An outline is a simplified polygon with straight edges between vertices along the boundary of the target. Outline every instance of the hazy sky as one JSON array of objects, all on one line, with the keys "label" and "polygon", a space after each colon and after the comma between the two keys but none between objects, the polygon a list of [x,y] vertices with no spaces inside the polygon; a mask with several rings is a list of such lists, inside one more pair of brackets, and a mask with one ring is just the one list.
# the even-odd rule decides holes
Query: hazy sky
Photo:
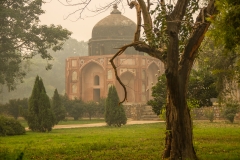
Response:
[{"label": "hazy sky", "polygon": [[[92,18],[93,12],[87,11],[83,13],[83,15],[84,19],[80,19],[76,21],[76,20],[79,16],[79,13],[74,14],[74,15],[67,19],[65,19],[68,15],[78,9],[81,6],[70,7],[64,6],[61,4],[56,0],[45,0],[48,2],[42,5],[44,6],[42,7],[45,12],[45,14],[40,17],[41,23],[49,25],[50,24],[60,25],[64,28],[66,28],[72,32],[72,38],[76,39],[79,41],[83,41],[81,40],[87,41],[91,38],[92,30],[92,29],[96,23],[105,17],[109,15],[112,10],[112,7],[108,9],[108,10],[93,17]],[[129,18],[135,22],[136,22],[136,13],[135,9],[131,9],[126,5],[124,5],[124,8],[120,5],[118,9],[123,13],[121,14]],[[94,9],[100,5],[102,5],[102,6],[111,1],[112,0],[92,0],[91,4],[89,7],[90,9]],[[63,3],[66,0],[62,0]]]}]

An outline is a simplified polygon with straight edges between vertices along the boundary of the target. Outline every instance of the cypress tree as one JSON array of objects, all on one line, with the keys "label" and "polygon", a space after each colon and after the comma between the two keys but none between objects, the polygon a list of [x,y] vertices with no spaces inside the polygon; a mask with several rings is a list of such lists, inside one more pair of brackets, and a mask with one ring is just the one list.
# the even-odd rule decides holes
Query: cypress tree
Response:
[{"label": "cypress tree", "polygon": [[109,89],[108,96],[106,100],[105,113],[105,122],[110,126],[114,126],[121,127],[121,125],[125,125],[127,121],[126,115],[122,104],[119,105],[119,98],[115,87],[113,86],[112,85]]},{"label": "cypress tree", "polygon": [[28,111],[28,115],[27,119],[29,127],[32,131],[38,131],[42,132],[51,131],[53,126],[54,126],[54,116],[51,110],[50,102],[49,98],[46,93],[46,92],[42,79],[38,76],[37,75],[35,82],[32,92],[32,93],[29,99]]},{"label": "cypress tree", "polygon": [[65,119],[66,110],[65,109],[62,103],[62,101],[59,94],[58,95],[58,91],[59,90],[55,89],[54,94],[52,98],[52,110],[54,114],[55,118],[55,124],[56,124],[60,123],[58,122]]}]

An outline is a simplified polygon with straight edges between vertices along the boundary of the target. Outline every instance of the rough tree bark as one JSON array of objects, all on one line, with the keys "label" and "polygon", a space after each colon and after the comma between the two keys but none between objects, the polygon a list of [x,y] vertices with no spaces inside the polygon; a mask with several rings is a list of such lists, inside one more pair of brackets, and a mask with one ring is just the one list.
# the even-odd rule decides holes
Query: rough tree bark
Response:
[{"label": "rough tree bark", "polygon": [[[153,48],[147,44],[139,41],[139,32],[141,24],[139,20],[139,13],[142,13],[144,23],[143,26],[146,35],[146,39],[150,44],[152,31],[152,21],[149,15],[149,1],[145,2],[142,0],[138,0],[129,2],[130,7],[136,7],[138,18],[137,31],[133,43],[123,46],[115,56],[110,60],[115,70],[115,74],[121,85],[121,81],[117,75],[116,68],[113,62],[114,58],[123,53],[128,46],[133,46],[136,50],[145,52],[154,57],[162,61],[165,65],[165,72],[167,80],[168,95],[167,99],[166,116],[166,128],[165,149],[162,158],[171,160],[182,159],[187,159],[196,160],[197,158],[193,145],[192,120],[191,121],[190,111],[187,105],[186,97],[189,75],[199,47],[210,24],[211,23],[205,19],[214,14],[216,10],[214,4],[216,0],[210,0],[208,6],[202,9],[197,18],[193,28],[194,28],[185,46],[184,52],[180,55],[179,50],[179,37],[180,25],[185,14],[189,0],[178,0],[172,13],[166,16],[167,24],[167,29],[166,31],[169,38],[167,49],[159,48]],[[165,7],[165,1],[161,0],[162,7]],[[127,99],[125,94],[125,98],[123,101]]]}]

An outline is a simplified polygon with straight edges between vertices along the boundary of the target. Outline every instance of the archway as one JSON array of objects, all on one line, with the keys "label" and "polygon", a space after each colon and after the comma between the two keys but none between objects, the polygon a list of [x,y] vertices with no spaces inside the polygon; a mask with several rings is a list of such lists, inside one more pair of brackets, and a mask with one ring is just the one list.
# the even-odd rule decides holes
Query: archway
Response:
[{"label": "archway", "polygon": [[[134,74],[128,71],[126,72],[124,72],[120,77],[121,80],[126,87],[127,91],[127,102],[135,102],[135,91],[134,82],[135,78]],[[123,100],[124,96],[124,90],[121,85],[117,82],[117,89],[120,100],[120,101]]]},{"label": "archway", "polygon": [[101,96],[103,95],[104,81],[104,70],[102,67],[102,66],[95,62],[92,61],[85,65],[81,71],[81,84],[80,88],[81,92],[81,96],[82,100],[87,101],[93,100],[95,101],[99,101]]},{"label": "archway", "polygon": [[147,94],[147,100],[149,100],[153,98],[152,95],[152,88],[155,84],[156,86],[156,84],[158,80],[158,76],[161,76],[158,73],[159,68],[156,63],[153,62],[148,66],[147,71],[147,91],[148,89]]},{"label": "archway", "polygon": [[96,86],[100,84],[100,80],[98,75],[95,75],[94,78],[94,86]]}]

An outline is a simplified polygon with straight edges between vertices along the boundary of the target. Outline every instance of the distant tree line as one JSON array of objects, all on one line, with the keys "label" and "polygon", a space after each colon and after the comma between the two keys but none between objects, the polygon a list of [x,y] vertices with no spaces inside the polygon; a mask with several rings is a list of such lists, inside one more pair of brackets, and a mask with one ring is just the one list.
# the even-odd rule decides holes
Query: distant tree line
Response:
[{"label": "distant tree line", "polygon": [[[60,121],[65,120],[66,117],[71,117],[75,120],[78,120],[83,117],[87,117],[91,120],[93,117],[96,118],[102,118],[104,117],[105,107],[105,99],[103,98],[98,102],[97,103],[93,101],[84,102],[83,100],[77,99],[71,100],[65,95],[58,94],[59,98],[59,100],[57,97],[57,101],[55,101],[57,89],[56,89],[54,93],[54,95],[50,100],[51,104],[51,108],[54,113],[56,118],[55,123],[56,124]],[[29,99],[28,98],[24,98],[22,99],[13,99],[9,100],[9,102],[4,104],[0,104],[0,114],[8,115],[14,117],[14,119],[19,119],[17,118],[22,117],[26,118],[28,111],[28,103]]]},{"label": "distant tree line", "polygon": [[8,91],[7,86],[1,86],[0,84],[0,103],[7,103],[13,97],[16,99],[22,99],[31,95],[32,87],[32,86],[28,84],[34,84],[34,82],[36,75],[37,74],[44,79],[44,82],[46,90],[49,95],[52,95],[56,87],[61,95],[65,93],[65,62],[66,58],[70,57],[79,56],[86,56],[88,52],[88,47],[87,42],[82,41],[78,41],[75,39],[69,38],[64,44],[62,47],[63,49],[59,51],[54,52],[50,50],[49,51],[49,52],[53,58],[50,62],[49,60],[48,63],[52,65],[52,66],[51,70],[46,70],[44,66],[48,65],[47,64],[46,60],[43,60],[40,55],[39,57],[38,55],[26,61],[22,62],[21,66],[27,70],[27,74],[23,79],[23,83],[18,83],[15,90],[10,92]]},{"label": "distant tree line", "polygon": [[0,104],[0,114],[8,115],[13,117],[17,120],[21,115],[27,121],[30,129],[34,131],[38,131],[42,132],[51,131],[52,127],[60,122],[60,121],[65,120],[66,117],[72,117],[75,121],[84,116],[89,117],[90,121],[93,117],[104,117],[105,107],[105,99],[101,99],[100,102],[96,102],[92,101],[85,102],[79,99],[70,100],[66,95],[60,95],[57,89],[55,89],[54,93],[52,98],[50,99],[47,94],[42,80],[38,75],[35,80],[34,86],[30,98],[16,99],[11,99],[8,103],[4,104]]},{"label": "distant tree line", "polygon": [[[4,104],[0,104],[0,115],[6,115],[1,118],[5,121],[0,124],[0,134],[5,135],[24,134],[25,130],[23,126],[17,121],[18,117],[22,116],[27,122],[29,127],[32,131],[43,132],[47,132],[51,131],[53,126],[66,119],[66,117],[73,117],[74,120],[84,117],[88,117],[90,120],[94,117],[100,118],[101,117],[105,117],[106,124],[110,126],[120,127],[126,123],[127,119],[122,105],[119,106],[119,98],[116,91],[115,87],[111,86],[109,92],[107,99],[101,98],[99,102],[91,101],[85,102],[79,99],[70,100],[66,94],[64,96],[59,94],[57,89],[55,89],[53,96],[51,99],[48,96],[41,77],[37,76],[35,79],[35,81],[30,98],[16,99],[11,99],[8,103]],[[17,124],[17,122],[19,126],[16,132],[14,130],[16,127],[12,124]],[[8,116],[11,116],[15,119],[9,119]]]}]

